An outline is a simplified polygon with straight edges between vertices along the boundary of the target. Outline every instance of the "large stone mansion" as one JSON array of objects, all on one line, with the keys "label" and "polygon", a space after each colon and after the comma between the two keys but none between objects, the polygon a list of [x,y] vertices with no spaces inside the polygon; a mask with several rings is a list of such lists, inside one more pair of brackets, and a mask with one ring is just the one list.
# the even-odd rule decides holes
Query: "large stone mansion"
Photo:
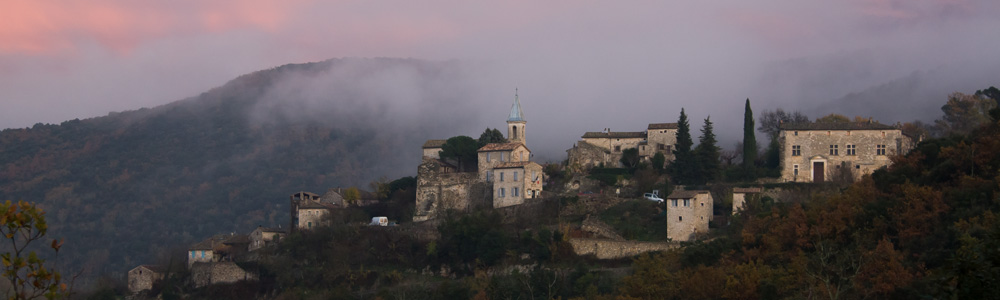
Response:
[{"label": "large stone mansion", "polygon": [[414,221],[423,221],[431,219],[449,209],[464,211],[481,207],[489,207],[498,208],[522,204],[527,199],[539,197],[543,189],[544,176],[541,165],[531,161],[531,151],[526,144],[526,121],[520,104],[519,97],[516,95],[507,120],[507,143],[490,143],[478,149],[478,157],[477,172],[459,172],[458,168],[443,159],[439,155],[446,140],[428,140],[422,148],[423,155],[422,162],[418,167],[416,205]]},{"label": "large stone mansion", "polygon": [[920,141],[920,137],[904,134],[900,128],[871,121],[863,122],[808,123],[785,123],[780,125],[779,140],[781,147],[781,182],[823,182],[837,179],[856,180],[864,175],[891,164],[890,155],[908,153]]}]

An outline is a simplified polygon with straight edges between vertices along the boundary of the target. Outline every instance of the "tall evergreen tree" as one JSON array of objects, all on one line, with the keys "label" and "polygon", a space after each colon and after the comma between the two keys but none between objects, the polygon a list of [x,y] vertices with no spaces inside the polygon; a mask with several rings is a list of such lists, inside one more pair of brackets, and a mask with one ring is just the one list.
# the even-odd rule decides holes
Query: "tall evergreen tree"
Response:
[{"label": "tall evergreen tree", "polygon": [[704,121],[704,125],[701,131],[702,135],[699,139],[699,144],[694,151],[697,158],[698,166],[698,176],[696,177],[698,184],[703,184],[716,178],[719,173],[721,167],[719,158],[720,154],[720,150],[717,144],[716,136],[713,131],[713,125],[708,116]]},{"label": "tall evergreen tree", "polygon": [[747,98],[745,108],[743,147],[743,163],[744,171],[748,179],[756,179],[755,161],[757,157],[757,142],[755,137],[753,112],[751,108],[749,98]]},{"label": "tall evergreen tree", "polygon": [[694,172],[697,168],[697,163],[692,151],[693,141],[691,137],[688,120],[684,109],[682,108],[678,122],[678,127],[676,143],[673,152],[675,159],[670,166],[670,174],[674,182],[684,184],[691,183],[694,176]]}]

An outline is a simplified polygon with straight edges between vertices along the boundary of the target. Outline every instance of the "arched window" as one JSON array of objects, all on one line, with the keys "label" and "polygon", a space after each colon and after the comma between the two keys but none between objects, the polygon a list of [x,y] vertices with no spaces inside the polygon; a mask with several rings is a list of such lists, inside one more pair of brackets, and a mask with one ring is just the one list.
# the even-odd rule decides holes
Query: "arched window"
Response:
[{"label": "arched window", "polygon": [[682,216],[678,216],[678,220],[679,222],[683,221],[683,217]]},{"label": "arched window", "polygon": [[516,125],[512,127],[511,139],[517,139],[518,137],[518,132],[517,127]]}]

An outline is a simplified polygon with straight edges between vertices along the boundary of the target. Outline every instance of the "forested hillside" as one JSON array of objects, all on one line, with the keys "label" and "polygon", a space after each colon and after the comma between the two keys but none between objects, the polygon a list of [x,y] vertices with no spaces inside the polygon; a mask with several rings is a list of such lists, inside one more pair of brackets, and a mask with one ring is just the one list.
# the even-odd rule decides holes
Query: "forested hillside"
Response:
[{"label": "forested hillside", "polygon": [[105,117],[68,121],[58,125],[38,124],[28,129],[8,129],[0,132],[0,199],[39,202],[49,216],[50,237],[66,239],[59,258],[62,269],[68,272],[84,269],[87,278],[102,274],[120,275],[136,265],[150,262],[169,249],[189,244],[213,234],[225,232],[248,232],[259,225],[274,226],[287,224],[288,194],[302,190],[320,193],[331,187],[352,186],[367,188],[369,182],[384,175],[390,179],[415,173],[421,143],[428,137],[449,134],[445,127],[463,124],[477,116],[469,113],[458,114],[471,91],[463,86],[464,71],[458,64],[398,59],[349,59],[285,66],[246,75],[198,96],[158,107],[111,114]]}]

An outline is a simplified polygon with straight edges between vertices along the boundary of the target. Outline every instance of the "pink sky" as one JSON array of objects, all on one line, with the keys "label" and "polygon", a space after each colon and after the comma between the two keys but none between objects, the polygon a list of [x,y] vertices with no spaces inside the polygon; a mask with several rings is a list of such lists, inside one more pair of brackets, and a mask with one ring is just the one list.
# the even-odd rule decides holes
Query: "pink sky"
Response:
[{"label": "pink sky", "polygon": [[[199,93],[244,73],[288,63],[298,63],[338,57],[409,57],[439,60],[453,59],[503,61],[552,77],[585,62],[606,61],[594,70],[672,78],[666,86],[681,95],[697,95],[708,80],[732,80],[732,91],[718,91],[719,98],[753,93],[755,78],[785,60],[822,59],[832,54],[870,51],[877,54],[917,47],[926,50],[896,59],[869,80],[885,80],[934,66],[915,63],[959,59],[993,59],[982,51],[954,54],[945,53],[944,43],[982,43],[981,37],[996,36],[998,1],[990,0],[709,1],[705,3],[672,4],[661,1],[523,1],[479,2],[455,1],[288,1],[234,0],[204,1],[46,0],[8,0],[0,3],[0,99],[5,109],[0,114],[0,128],[27,126],[36,122],[56,122],[163,104]],[[610,86],[596,93],[617,93],[626,86],[614,86],[615,78],[565,76],[568,84],[592,85],[591,80]],[[659,90],[640,91],[635,98],[650,97]],[[860,84],[844,84],[845,95]]]}]

